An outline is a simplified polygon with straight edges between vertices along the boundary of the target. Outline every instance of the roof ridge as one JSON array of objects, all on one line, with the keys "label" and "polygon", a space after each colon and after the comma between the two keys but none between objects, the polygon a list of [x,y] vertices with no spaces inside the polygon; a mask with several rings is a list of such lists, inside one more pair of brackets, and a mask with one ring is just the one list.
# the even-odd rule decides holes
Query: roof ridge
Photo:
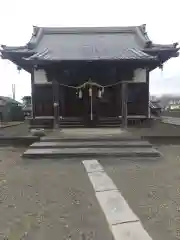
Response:
[{"label": "roof ridge", "polygon": [[[35,28],[44,32],[42,33],[49,33],[53,34],[62,33],[102,33],[106,32],[108,33],[128,32],[132,32],[136,31],[136,28],[141,26],[110,26],[106,27],[102,26],[92,27],[94,26],[90,27],[89,26],[87,27],[82,26],[78,27],[37,27]],[[37,32],[36,33],[37,35]]]}]

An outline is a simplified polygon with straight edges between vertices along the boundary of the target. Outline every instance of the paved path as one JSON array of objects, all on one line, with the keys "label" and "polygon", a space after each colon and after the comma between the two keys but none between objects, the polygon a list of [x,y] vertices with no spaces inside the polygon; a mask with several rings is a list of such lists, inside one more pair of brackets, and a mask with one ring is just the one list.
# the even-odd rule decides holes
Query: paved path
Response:
[{"label": "paved path", "polygon": [[1,129],[10,127],[17,126],[21,124],[23,124],[23,122],[15,122],[1,123],[0,121],[0,127]]},{"label": "paved path", "polygon": [[63,130],[56,129],[48,134],[48,137],[52,137],[52,138],[56,137],[75,138],[80,138],[87,137],[91,138],[102,137],[100,138],[109,137],[110,139],[113,137],[120,137],[118,136],[125,137],[132,137],[132,135],[131,133],[126,131],[119,128],[80,128],[70,129],[66,128],[68,129],[61,129]]},{"label": "paved path", "polygon": [[27,123],[23,123],[21,124],[17,124],[19,125],[4,128],[0,128],[0,136],[26,136],[30,134],[29,127]]},{"label": "paved path", "polygon": [[175,117],[171,117],[163,116],[162,118],[162,122],[175,125],[180,125],[180,118]]},{"label": "paved path", "polygon": [[113,182],[111,178],[107,175],[102,166],[97,160],[84,160],[83,163],[86,169],[89,178],[92,184],[97,198],[102,210],[104,213],[111,231],[115,240],[121,239],[124,240],[131,240],[135,239],[142,240],[151,240],[151,238],[142,225],[139,218],[136,215],[131,209],[121,194],[117,187]]}]

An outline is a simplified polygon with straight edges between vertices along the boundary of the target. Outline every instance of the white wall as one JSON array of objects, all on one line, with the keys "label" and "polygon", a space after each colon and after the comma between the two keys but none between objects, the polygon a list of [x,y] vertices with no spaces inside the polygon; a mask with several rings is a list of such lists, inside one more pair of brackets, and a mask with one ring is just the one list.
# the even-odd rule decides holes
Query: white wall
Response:
[{"label": "white wall", "polygon": [[46,75],[44,70],[34,70],[34,83],[37,84],[44,84],[48,83]]},{"label": "white wall", "polygon": [[136,82],[142,82],[140,83],[146,82],[146,69],[139,69],[141,68],[137,69],[134,71],[134,77],[133,81]]}]

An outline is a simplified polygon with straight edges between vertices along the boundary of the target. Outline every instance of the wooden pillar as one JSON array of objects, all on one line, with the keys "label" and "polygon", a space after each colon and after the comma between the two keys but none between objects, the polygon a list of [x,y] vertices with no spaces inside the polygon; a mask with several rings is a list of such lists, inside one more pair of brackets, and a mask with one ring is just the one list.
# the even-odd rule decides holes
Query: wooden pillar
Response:
[{"label": "wooden pillar", "polygon": [[128,95],[127,97],[128,91],[128,83],[124,82],[123,81],[121,88],[122,105],[122,127],[125,128],[126,128],[128,123],[127,114],[128,114],[127,109],[127,105]]},{"label": "wooden pillar", "polygon": [[60,116],[64,117],[65,115],[65,110],[64,112],[65,108],[64,110],[65,106],[65,92],[63,91],[65,91],[64,87],[60,86],[59,87],[59,96],[60,94],[59,98],[60,96],[59,102],[60,100],[60,113],[59,111]]},{"label": "wooden pillar", "polygon": [[32,110],[31,115],[34,121],[34,119],[36,114],[35,111],[35,85],[34,80],[35,82],[34,75],[34,68],[33,66],[31,73],[31,100]]},{"label": "wooden pillar", "polygon": [[150,118],[150,113],[149,100],[150,100],[149,93],[149,71],[147,68],[146,73],[146,78],[147,92],[147,117]]},{"label": "wooden pillar", "polygon": [[54,116],[54,128],[59,128],[59,85],[56,79],[53,79],[52,82],[52,88],[53,100]]},{"label": "wooden pillar", "polygon": [[116,91],[117,99],[117,117],[121,116],[122,114],[122,104],[121,89],[121,84],[120,84],[118,85],[117,86],[117,93]]}]

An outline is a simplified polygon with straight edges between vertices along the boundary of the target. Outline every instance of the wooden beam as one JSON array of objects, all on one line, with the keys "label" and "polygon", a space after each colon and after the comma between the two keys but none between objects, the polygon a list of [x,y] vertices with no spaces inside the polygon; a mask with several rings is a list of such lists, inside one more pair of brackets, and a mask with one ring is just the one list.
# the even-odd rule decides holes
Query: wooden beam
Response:
[{"label": "wooden beam", "polygon": [[150,98],[149,93],[149,69],[147,69],[146,72],[146,77],[147,91],[147,117],[150,118],[150,114],[149,103]]}]

